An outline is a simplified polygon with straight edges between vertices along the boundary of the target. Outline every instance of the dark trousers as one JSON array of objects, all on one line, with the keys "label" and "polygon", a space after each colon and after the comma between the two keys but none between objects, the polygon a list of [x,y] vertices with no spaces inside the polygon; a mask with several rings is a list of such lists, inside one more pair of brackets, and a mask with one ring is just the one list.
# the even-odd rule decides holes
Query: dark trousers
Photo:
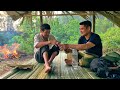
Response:
[{"label": "dark trousers", "polygon": [[35,57],[36,61],[39,63],[44,63],[43,53],[46,52],[48,52],[48,57],[50,60],[51,55],[55,52],[57,52],[57,56],[59,53],[59,49],[60,51],[59,47],[54,45],[50,50],[48,45],[46,45],[42,47],[39,49],[40,50],[36,52]]}]

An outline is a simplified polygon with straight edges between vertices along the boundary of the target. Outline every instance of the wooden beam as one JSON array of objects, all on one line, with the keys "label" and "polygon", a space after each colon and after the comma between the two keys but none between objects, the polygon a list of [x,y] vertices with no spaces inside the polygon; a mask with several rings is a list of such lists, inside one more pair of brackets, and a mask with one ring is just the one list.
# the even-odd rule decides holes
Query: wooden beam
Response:
[{"label": "wooden beam", "polygon": [[[94,15],[91,13],[87,14],[89,13],[84,13],[82,14],[59,14],[47,15],[39,14],[41,15],[31,15],[34,16],[59,16],[72,15]],[[30,15],[23,15],[26,16],[32,16]]]},{"label": "wooden beam", "polygon": [[93,23],[92,28],[92,32],[95,32],[95,15],[93,11]]},{"label": "wooden beam", "polygon": [[40,11],[40,25],[44,24],[43,23],[43,20],[42,11]]}]

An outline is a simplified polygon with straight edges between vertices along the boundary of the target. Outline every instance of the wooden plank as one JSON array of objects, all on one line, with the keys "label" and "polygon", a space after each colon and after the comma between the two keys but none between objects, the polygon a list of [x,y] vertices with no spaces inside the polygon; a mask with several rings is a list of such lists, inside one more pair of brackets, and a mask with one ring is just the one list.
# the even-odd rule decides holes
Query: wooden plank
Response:
[{"label": "wooden plank", "polygon": [[27,70],[19,70],[18,74],[17,74],[11,78],[9,79],[22,79],[20,78],[24,76],[24,72],[27,72]]},{"label": "wooden plank", "polygon": [[60,73],[60,79],[65,79],[65,75],[66,77],[65,72],[64,74],[66,67],[65,69],[65,65],[66,65],[64,61],[67,57],[67,56],[68,55],[63,52],[61,52],[60,55],[60,60],[59,58],[60,65],[59,69],[60,67],[60,72],[57,73]]},{"label": "wooden plank", "polygon": [[70,66],[66,65],[65,61],[64,61],[67,57],[67,53],[66,55],[63,51],[61,54],[61,79],[72,79],[70,77],[68,68],[70,68]]},{"label": "wooden plank", "polygon": [[17,71],[19,71],[14,68],[5,74],[1,76],[0,75],[0,79],[6,79],[17,72]]},{"label": "wooden plank", "polygon": [[63,79],[71,79],[69,75],[69,73],[67,68],[66,66],[64,70],[63,68],[63,74],[64,72],[63,76],[64,74]]},{"label": "wooden plank", "polygon": [[90,71],[90,69],[78,66],[77,58],[74,57],[72,66],[70,66],[66,65],[65,61],[63,60],[66,58],[66,54],[64,52],[60,52],[58,56],[55,59],[52,64],[52,71],[48,74],[44,72],[44,65],[40,63],[41,64],[37,64],[36,62],[35,68],[33,70],[29,71],[30,70],[24,70],[16,69],[14,70],[18,70],[12,74],[9,75],[5,78],[10,79],[28,79],[26,78],[31,79],[100,79],[100,78],[96,76],[94,72]]},{"label": "wooden plank", "polygon": [[45,73],[45,70],[44,69],[38,74],[37,79],[50,79],[52,74],[53,74],[55,78],[54,69],[55,66],[53,62],[52,61],[51,68],[52,68],[50,72],[49,73]]},{"label": "wooden plank", "polygon": [[74,74],[76,79],[82,79],[84,77],[80,74],[82,73],[79,73],[78,68],[79,67],[78,64],[78,56],[76,55],[71,56],[73,57],[72,70],[72,71]]},{"label": "wooden plank", "polygon": [[[83,70],[82,72],[78,71],[78,69],[74,69],[74,72],[75,70],[77,71],[75,73],[77,76],[77,77],[79,72],[81,73],[79,78],[81,78],[81,74],[83,74],[85,71],[87,75],[87,77],[85,76],[84,75],[82,76],[83,79],[88,77],[89,79],[99,79],[100,78],[95,75],[95,73],[91,71],[90,69],[82,67],[82,70]],[[77,62],[78,60],[75,60],[75,59],[78,59],[77,56],[73,56],[74,57],[74,63],[76,63],[76,65],[75,66],[73,65],[73,67],[76,67],[78,62]],[[79,68],[80,66],[78,66]],[[84,72],[83,71],[84,71]],[[89,76],[89,77],[88,77]]]},{"label": "wooden plank", "polygon": [[86,68],[85,69],[87,72],[92,78],[93,79],[103,79],[97,76],[96,75],[94,71],[93,73],[90,69]]},{"label": "wooden plank", "polygon": [[11,79],[20,73],[20,71],[17,71],[16,73],[7,78],[7,79]]},{"label": "wooden plank", "polygon": [[52,65],[51,63],[52,69],[50,73],[48,73],[47,78],[48,79],[57,79],[61,76],[59,76],[60,72],[59,73],[60,64],[60,60],[59,56],[61,55],[59,55],[56,57],[55,58],[52,63]]},{"label": "wooden plank", "polygon": [[88,74],[87,76],[87,72],[80,66],[78,66],[78,60],[75,60],[76,59],[78,59],[77,56],[74,56],[74,59],[75,66],[73,64],[74,69],[75,68],[77,76],[78,77],[81,79],[87,79],[91,78]]},{"label": "wooden plank", "polygon": [[[5,77],[3,78],[10,79],[14,78],[12,79],[17,78],[23,76],[22,73],[23,75],[23,71],[19,69],[15,68],[12,68],[14,69],[9,72],[13,72],[13,71],[15,72],[11,74],[11,73]],[[21,62],[19,62],[18,65],[22,65],[31,64],[31,65],[36,63],[37,62],[33,59],[29,60],[31,61]],[[15,66],[16,64],[15,62],[14,66],[17,67]],[[25,72],[26,72],[26,71],[25,70]]]},{"label": "wooden plank", "polygon": [[86,68],[82,67],[82,71],[88,80],[89,79],[93,79],[93,77],[91,77],[85,69]]},{"label": "wooden plank", "polygon": [[85,77],[81,71],[79,69],[80,66],[78,66],[78,56],[77,55],[73,55],[73,64],[72,65],[75,76],[77,79],[84,79]]},{"label": "wooden plank", "polygon": [[[70,71],[69,72],[71,72],[72,79],[79,79],[84,77],[82,77],[82,74],[78,73],[78,70],[77,70],[78,69],[78,63],[76,59],[77,59],[77,55],[72,55],[72,60],[73,62],[72,62],[72,66],[68,68],[70,68]],[[77,71],[77,72],[76,72]]]},{"label": "wooden plank", "polygon": [[46,15],[42,15],[44,14],[40,15],[41,14],[38,15],[32,14],[34,15],[24,15],[23,17],[33,16],[60,16],[73,15],[82,15],[80,16],[85,15],[93,15],[93,13],[82,13],[78,14],[80,13],[73,14],[75,13],[71,14],[73,13],[69,14],[56,14]]},{"label": "wooden plank", "polygon": [[55,71],[56,67],[54,66],[53,65],[51,72],[49,73],[50,77],[50,79],[57,79],[57,73]]},{"label": "wooden plank", "polygon": [[73,66],[68,66],[67,71],[68,69],[68,74],[71,80],[72,79],[76,79],[76,78],[73,72],[72,67]]},{"label": "wooden plank", "polygon": [[[56,61],[57,65],[56,63],[57,73],[56,71],[57,75],[57,78],[60,79],[61,79],[61,70],[62,66],[61,65],[63,64],[61,60],[63,60],[60,58],[62,58],[61,54],[62,56],[62,52],[60,52],[58,58],[57,56]],[[64,56],[63,55],[63,57],[64,57]]]},{"label": "wooden plank", "polygon": [[44,79],[46,77],[47,73],[45,73],[44,68],[38,75],[36,79]]},{"label": "wooden plank", "polygon": [[32,70],[22,70],[18,69],[18,71],[13,75],[7,78],[10,79],[26,79],[33,76],[34,75],[35,76],[33,73],[39,69],[41,67],[39,66],[43,66],[38,64],[37,64],[35,68]]},{"label": "wooden plank", "polygon": [[37,78],[39,72],[40,73],[44,68],[44,64],[39,63],[39,67],[38,68],[28,79],[33,79]]},{"label": "wooden plank", "polygon": [[86,74],[80,66],[79,65],[78,70],[79,74],[82,75],[82,79],[88,79],[88,75],[87,77]]},{"label": "wooden plank", "polygon": [[77,79],[84,79],[85,78],[83,74],[84,73],[80,73],[82,72],[77,68],[75,69],[74,67],[74,73]]},{"label": "wooden plank", "polygon": [[60,78],[61,74],[61,60],[60,62],[61,56],[61,51],[57,57],[56,56],[52,63],[52,71],[48,74],[48,78],[51,79],[60,79],[61,77]]},{"label": "wooden plank", "polygon": [[20,79],[27,79],[39,68],[39,64],[36,64],[36,66],[33,70],[29,72],[22,78]]}]

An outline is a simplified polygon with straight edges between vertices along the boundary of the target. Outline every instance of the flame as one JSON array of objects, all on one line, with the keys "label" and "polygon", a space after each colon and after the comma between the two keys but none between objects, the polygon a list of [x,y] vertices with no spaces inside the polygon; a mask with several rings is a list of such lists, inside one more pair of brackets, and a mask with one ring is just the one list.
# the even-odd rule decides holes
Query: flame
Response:
[{"label": "flame", "polygon": [[11,45],[13,46],[8,47],[8,45],[6,43],[4,46],[0,46],[0,53],[4,54],[3,55],[3,58],[6,59],[10,58],[10,54],[12,57],[18,58],[19,56],[19,55],[16,50],[19,48],[19,44],[15,43],[13,44]]}]

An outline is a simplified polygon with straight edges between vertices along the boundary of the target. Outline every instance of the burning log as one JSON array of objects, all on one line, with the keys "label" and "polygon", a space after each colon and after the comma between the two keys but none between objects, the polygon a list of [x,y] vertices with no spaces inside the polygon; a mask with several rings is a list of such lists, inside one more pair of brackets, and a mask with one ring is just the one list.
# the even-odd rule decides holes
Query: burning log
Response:
[{"label": "burning log", "polygon": [[4,46],[0,46],[0,51],[2,55],[0,55],[0,58],[4,59],[8,59],[19,58],[19,55],[16,50],[18,49],[19,45],[20,44],[15,43],[13,44],[11,45],[13,46],[8,46],[6,43]]}]

